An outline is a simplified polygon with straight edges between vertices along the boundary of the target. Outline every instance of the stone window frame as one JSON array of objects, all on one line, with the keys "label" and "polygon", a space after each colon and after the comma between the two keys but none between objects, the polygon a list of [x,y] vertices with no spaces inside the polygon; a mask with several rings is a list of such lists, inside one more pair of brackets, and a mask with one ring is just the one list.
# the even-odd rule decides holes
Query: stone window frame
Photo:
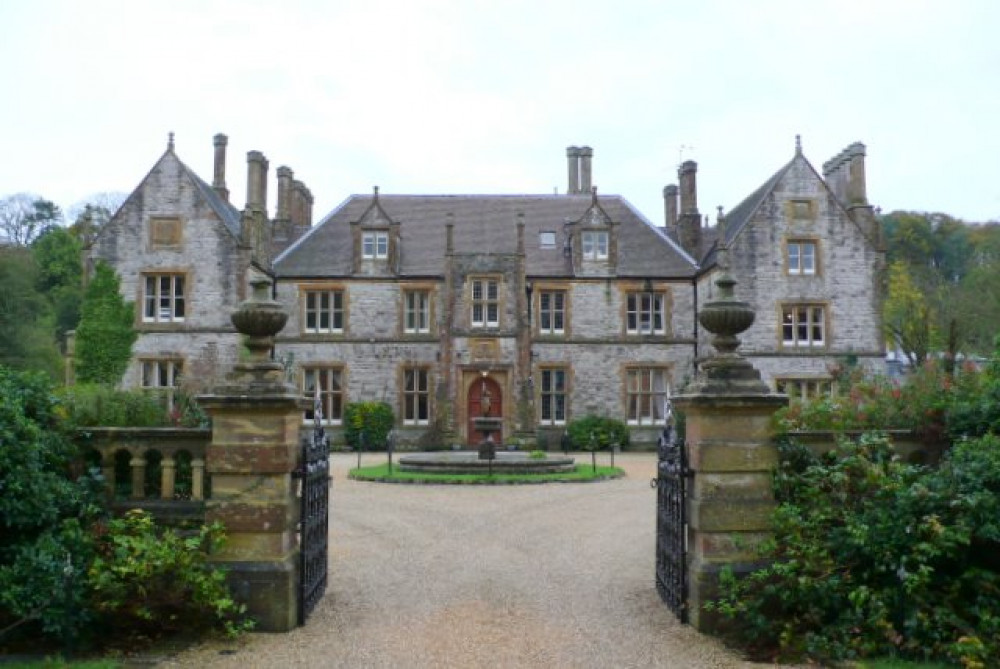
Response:
[{"label": "stone window frame", "polygon": [[[436,309],[435,303],[436,287],[431,284],[404,284],[400,288],[401,292],[399,312],[399,330],[402,335],[424,335],[433,334],[436,329],[435,325]],[[426,311],[427,327],[424,329],[408,327],[410,311],[409,297],[414,294],[424,294],[426,298]]]},{"label": "stone window frame", "polygon": [[[184,375],[185,358],[178,354],[169,354],[167,355],[142,355],[137,358],[139,377],[139,385],[142,390],[163,397],[168,411],[173,411],[175,395],[179,388]],[[155,383],[149,383],[150,377],[149,371],[154,371]],[[165,375],[166,383],[162,383]]]},{"label": "stone window frame", "polygon": [[[361,234],[361,257],[365,260],[387,260],[389,253],[389,230],[363,230]],[[371,251],[367,250],[370,242]],[[384,242],[384,248],[381,247]]]},{"label": "stone window frame", "polygon": [[[399,381],[400,423],[405,426],[425,426],[430,425],[433,414],[433,399],[432,386],[433,374],[432,367],[427,364],[404,364],[399,367]],[[410,382],[411,378],[415,382],[412,388]],[[421,409],[425,413],[421,417]],[[423,381],[423,388],[420,382]]]},{"label": "stone window frame", "polygon": [[[829,349],[831,338],[830,303],[823,301],[806,300],[780,302],[777,306],[777,336],[780,348],[787,350],[806,350]],[[800,309],[808,309],[806,323],[799,323]],[[807,328],[805,339],[799,339],[800,329],[803,325]],[[786,338],[787,327],[791,327],[792,338]],[[821,310],[821,318],[815,319],[815,309]],[[815,329],[819,325],[821,338],[817,340]],[[789,312],[793,316],[790,323],[786,322],[786,316]]]},{"label": "stone window frame", "polygon": [[[548,336],[565,337],[570,335],[570,293],[569,286],[562,284],[551,284],[543,283],[534,285],[533,292],[537,297],[533,306],[534,312],[535,333],[540,336]],[[562,328],[557,328],[553,325],[548,328],[543,327],[543,295],[562,295]]]},{"label": "stone window frame", "polygon": [[[343,422],[343,411],[347,401],[347,369],[345,365],[328,362],[309,363],[301,364],[299,371],[299,387],[307,400],[313,403],[315,396],[315,390],[308,387],[308,377],[310,372],[328,375],[327,388],[321,387],[320,392],[321,401],[323,405],[323,417],[322,424],[329,426],[340,426]],[[303,423],[312,423],[314,419],[313,404],[303,412]],[[332,382],[337,377],[339,381],[339,388],[335,388]]]},{"label": "stone window frame", "polygon": [[[813,399],[822,396],[831,396],[835,389],[835,380],[829,375],[779,375],[774,377],[773,384],[776,392],[788,394],[790,401],[794,402]],[[793,392],[788,392],[791,386]]]},{"label": "stone window frame", "polygon": [[[607,229],[599,229],[597,230],[583,230],[580,232],[581,238],[581,259],[585,261],[603,261],[609,259],[611,250],[611,232]],[[601,245],[599,240],[603,240],[603,250]]]},{"label": "stone window frame", "polygon": [[[672,330],[671,323],[673,307],[672,291],[665,282],[647,280],[643,281],[622,282],[619,287],[621,294],[621,311],[622,335],[629,337],[670,337]],[[630,316],[633,312],[630,308],[630,300],[634,296],[648,294],[659,299],[662,318],[662,329],[653,328],[646,333],[639,328],[639,309],[636,310],[635,327],[630,327]],[[655,312],[651,302],[651,313]]]},{"label": "stone window frame", "polygon": [[[139,275],[136,320],[137,327],[143,329],[183,326],[190,315],[189,305],[191,301],[192,274],[188,268],[164,267],[142,270]],[[162,278],[171,278],[171,294],[169,298],[169,317],[163,317],[162,290]],[[155,287],[151,302],[148,288],[152,279]],[[179,296],[176,290],[176,280],[181,279],[182,284]],[[147,315],[151,304],[153,308],[153,315]],[[178,304],[182,313],[178,316]]]},{"label": "stone window frame", "polygon": [[[786,238],[784,246],[784,259],[785,273],[787,276],[802,277],[812,277],[821,275],[821,266],[820,258],[821,248],[820,239],[815,237],[807,237],[796,236]],[[792,256],[791,247],[794,245],[812,245],[813,249],[813,267],[811,272],[803,271],[800,260],[800,267],[797,271],[792,264]],[[803,257],[800,250],[798,257],[801,259]]]},{"label": "stone window frame", "polygon": [[[346,286],[341,283],[327,283],[322,283],[299,284],[298,289],[299,295],[298,299],[300,319],[299,332],[303,335],[313,337],[334,336],[339,337],[344,335],[348,332],[349,314],[349,293]],[[331,309],[330,328],[323,330],[317,325],[312,331],[308,326],[308,319],[309,313],[308,302],[310,293],[331,293]],[[338,311],[333,304],[334,295],[340,293],[341,307],[339,311],[341,318],[341,328],[334,327],[335,317]]]},{"label": "stone window frame", "polygon": [[[570,402],[572,387],[572,368],[567,364],[548,363],[539,365],[536,371],[537,385],[536,403],[537,409],[537,419],[538,425],[547,427],[566,426],[571,419]],[[561,419],[553,416],[548,419],[544,418],[547,401],[551,403],[558,396],[562,396],[562,411],[563,415]],[[546,373],[550,374],[561,371],[563,384],[561,390],[546,390]],[[550,403],[550,414],[552,408]]]},{"label": "stone window frame", "polygon": [[[671,387],[671,377],[672,365],[660,363],[635,363],[622,366],[623,412],[627,425],[638,427],[660,426],[665,424],[665,402],[667,394]],[[638,375],[648,374],[649,382],[648,387],[644,387],[640,376],[638,386],[633,386],[632,381]],[[661,376],[662,388],[655,388],[654,376]],[[635,398],[634,406],[635,410],[633,413],[633,398]]]},{"label": "stone window frame", "polygon": [[[147,237],[147,247],[150,251],[163,250],[183,250],[184,242],[184,220],[180,215],[172,214],[153,214],[148,217],[146,229]],[[158,228],[172,223],[176,228],[175,234],[171,240],[163,241],[158,241],[157,237]]]},{"label": "stone window frame", "polygon": [[[502,323],[503,303],[503,289],[504,283],[503,276],[498,274],[485,274],[483,275],[471,275],[467,277],[466,286],[469,325],[470,329],[485,330],[496,330],[500,328]],[[488,297],[475,299],[476,283],[483,283],[487,288],[485,293]],[[488,296],[488,287],[491,282],[496,283],[496,298],[491,300]],[[483,317],[478,322],[475,318],[476,305],[482,307]],[[489,306],[496,306],[496,320],[489,320]]]}]

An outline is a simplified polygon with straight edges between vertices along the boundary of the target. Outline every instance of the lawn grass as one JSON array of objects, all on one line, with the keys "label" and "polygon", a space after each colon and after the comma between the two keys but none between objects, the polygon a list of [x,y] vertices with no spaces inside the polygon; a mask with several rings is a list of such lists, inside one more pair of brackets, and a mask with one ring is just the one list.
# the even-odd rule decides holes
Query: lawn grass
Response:
[{"label": "lawn grass", "polygon": [[394,465],[390,476],[387,463],[351,469],[347,477],[356,480],[386,482],[447,484],[505,484],[563,482],[582,482],[624,477],[624,471],[619,467],[597,466],[596,473],[590,464],[578,464],[573,472],[564,473],[524,474],[454,474],[411,472],[403,472],[399,470],[398,465]]},{"label": "lawn grass", "polygon": [[47,658],[47,659],[31,661],[17,661],[7,662],[0,658],[0,666],[4,669],[118,669],[122,665],[116,661],[104,660],[80,661],[67,661],[60,658]]},{"label": "lawn grass", "polygon": [[893,658],[885,658],[881,659],[874,659],[862,661],[853,666],[857,669],[954,669],[954,665],[950,665],[938,662],[926,662],[910,661]]}]

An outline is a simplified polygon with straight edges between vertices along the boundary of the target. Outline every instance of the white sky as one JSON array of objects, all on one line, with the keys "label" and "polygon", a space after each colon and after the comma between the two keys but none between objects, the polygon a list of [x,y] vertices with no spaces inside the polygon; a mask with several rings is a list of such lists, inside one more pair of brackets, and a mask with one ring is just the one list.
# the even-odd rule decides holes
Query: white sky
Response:
[{"label": "white sky", "polygon": [[566,189],[565,146],[594,147],[594,181],[601,192],[624,195],[655,223],[663,218],[662,187],[675,181],[679,157],[698,160],[700,211],[713,216],[719,203],[729,210],[792,157],[796,133],[815,168],[854,140],[868,144],[868,196],[881,208],[941,211],[972,221],[1000,218],[1000,3],[991,0],[687,1],[496,0],[230,1],[98,1],[0,0],[0,196],[33,191],[67,208],[95,191],[132,191],[162,152],[174,130],[178,156],[210,183],[212,176],[212,135],[229,134],[228,184],[238,208],[245,202],[245,151],[260,149],[270,160],[269,206],[275,205],[274,169],[288,164],[314,193],[316,221],[349,195],[380,186],[383,193],[550,193]]}]

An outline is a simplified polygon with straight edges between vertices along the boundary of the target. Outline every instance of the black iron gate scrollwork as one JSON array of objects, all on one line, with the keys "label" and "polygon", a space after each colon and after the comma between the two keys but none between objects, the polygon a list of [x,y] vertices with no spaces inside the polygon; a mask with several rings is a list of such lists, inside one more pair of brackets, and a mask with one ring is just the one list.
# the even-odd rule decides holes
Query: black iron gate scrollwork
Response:
[{"label": "black iron gate scrollwork", "polygon": [[301,481],[299,536],[300,561],[299,588],[299,624],[304,625],[307,618],[324,594],[327,586],[328,560],[329,492],[331,482],[329,459],[330,452],[329,441],[322,424],[322,407],[318,393],[314,402],[314,427],[311,435],[303,437],[300,469],[296,472]]},{"label": "black iron gate scrollwork", "polygon": [[677,438],[669,395],[666,405],[667,424],[658,443],[658,458],[657,477],[654,481],[657,490],[656,551],[656,587],[661,599],[683,624],[687,622],[687,493],[687,480],[690,474],[687,466],[684,442]]}]

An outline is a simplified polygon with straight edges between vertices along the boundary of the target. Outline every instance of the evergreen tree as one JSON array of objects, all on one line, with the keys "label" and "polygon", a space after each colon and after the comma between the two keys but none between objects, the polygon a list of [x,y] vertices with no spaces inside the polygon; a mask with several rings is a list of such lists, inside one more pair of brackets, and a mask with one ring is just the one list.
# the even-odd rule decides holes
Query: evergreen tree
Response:
[{"label": "evergreen tree", "polygon": [[131,348],[137,337],[133,325],[134,315],[133,304],[124,300],[120,292],[120,280],[111,267],[102,262],[97,265],[94,276],[87,287],[81,307],[81,317],[76,339],[77,379],[82,382],[91,382],[116,385],[126,370],[131,356]]}]

